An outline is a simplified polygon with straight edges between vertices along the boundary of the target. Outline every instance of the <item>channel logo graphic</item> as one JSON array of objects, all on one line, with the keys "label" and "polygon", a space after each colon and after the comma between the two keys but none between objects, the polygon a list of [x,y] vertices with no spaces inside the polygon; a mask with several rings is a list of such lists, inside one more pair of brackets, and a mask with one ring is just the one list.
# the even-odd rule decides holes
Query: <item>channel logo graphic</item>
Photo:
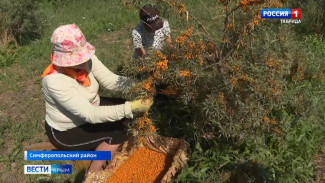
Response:
[{"label": "channel logo graphic", "polygon": [[262,9],[261,12],[261,18],[266,19],[281,19],[281,23],[288,24],[292,23],[297,24],[301,23],[301,9]]},{"label": "channel logo graphic", "polygon": [[301,19],[301,9],[262,9],[261,12],[261,18],[270,19]]},{"label": "channel logo graphic", "polygon": [[72,172],[72,165],[24,165],[24,174],[71,174]]}]

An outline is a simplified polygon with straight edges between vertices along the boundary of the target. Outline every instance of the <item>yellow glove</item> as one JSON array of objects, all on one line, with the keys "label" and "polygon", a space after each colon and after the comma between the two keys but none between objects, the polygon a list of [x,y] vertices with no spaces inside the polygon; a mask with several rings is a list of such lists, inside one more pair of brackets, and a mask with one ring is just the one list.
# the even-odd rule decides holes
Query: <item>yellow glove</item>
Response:
[{"label": "yellow glove", "polygon": [[135,100],[131,102],[131,107],[132,113],[143,113],[149,110],[153,103],[153,100],[151,99],[137,99],[139,100]]}]

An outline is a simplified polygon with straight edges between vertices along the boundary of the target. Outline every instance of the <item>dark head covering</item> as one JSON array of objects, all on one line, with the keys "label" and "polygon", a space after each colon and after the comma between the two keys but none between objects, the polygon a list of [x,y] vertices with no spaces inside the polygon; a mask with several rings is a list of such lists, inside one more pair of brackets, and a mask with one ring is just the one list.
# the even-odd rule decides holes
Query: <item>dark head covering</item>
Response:
[{"label": "dark head covering", "polygon": [[140,13],[139,14],[140,18],[143,23],[144,27],[149,31],[155,31],[160,29],[163,27],[163,23],[161,17],[160,18],[160,14],[159,10],[153,5],[150,4],[146,5],[140,9]]}]

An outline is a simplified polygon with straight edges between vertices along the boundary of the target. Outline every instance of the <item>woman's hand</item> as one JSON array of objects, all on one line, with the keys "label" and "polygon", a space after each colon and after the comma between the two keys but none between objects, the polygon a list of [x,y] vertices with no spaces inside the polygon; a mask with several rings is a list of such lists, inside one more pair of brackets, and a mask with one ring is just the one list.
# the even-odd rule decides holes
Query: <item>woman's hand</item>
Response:
[{"label": "woman's hand", "polygon": [[138,48],[134,50],[136,51],[134,52],[137,52],[137,55],[140,57],[147,55],[146,50],[143,48]]},{"label": "woman's hand", "polygon": [[149,110],[153,103],[153,99],[137,99],[139,100],[135,100],[131,102],[131,109],[133,114],[144,113]]}]

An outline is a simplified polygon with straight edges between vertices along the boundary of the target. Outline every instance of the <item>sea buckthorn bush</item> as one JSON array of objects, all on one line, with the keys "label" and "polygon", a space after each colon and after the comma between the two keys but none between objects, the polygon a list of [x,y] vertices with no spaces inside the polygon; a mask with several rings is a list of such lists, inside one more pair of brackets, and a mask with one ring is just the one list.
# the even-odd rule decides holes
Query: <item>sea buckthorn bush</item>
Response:
[{"label": "sea buckthorn bush", "polygon": [[221,10],[219,19],[207,26],[189,10],[185,2],[161,0],[157,2],[166,13],[165,15],[181,29],[174,31],[172,44],[166,44],[164,50],[150,53],[148,57],[133,61],[124,66],[124,74],[142,81],[129,96],[138,97],[155,97],[155,103],[153,109],[135,122],[132,127],[140,141],[142,137],[156,132],[162,135],[184,138],[192,144],[192,158],[189,164],[179,176],[177,182],[311,182],[315,175],[311,159],[318,149],[324,132],[321,112],[324,108],[320,101],[324,101],[324,65],[321,59],[324,52],[313,50],[315,45],[325,45],[317,35],[297,39],[295,28],[291,25],[283,25],[279,22],[261,19],[260,8],[285,8],[289,6],[288,2],[277,0],[221,0],[215,2],[215,7]]},{"label": "sea buckthorn bush", "polygon": [[[218,131],[218,135],[234,138],[239,140],[253,138],[262,135],[276,133],[281,136],[282,132],[279,127],[279,121],[272,116],[272,111],[279,109],[286,102],[281,99],[285,91],[284,85],[288,82],[285,78],[294,64],[294,58],[287,58],[285,54],[296,51],[280,39],[291,39],[287,32],[291,30],[285,28],[275,33],[273,24],[268,27],[258,26],[263,21],[258,13],[260,7],[265,6],[272,8],[281,7],[282,3],[275,1],[268,2],[260,1],[241,1],[237,4],[230,1],[220,1],[226,15],[224,23],[223,38],[218,42],[213,42],[205,36],[195,35],[199,30],[192,26],[175,37],[172,45],[167,45],[165,51],[152,53],[150,58],[133,61],[126,69],[126,73],[132,73],[134,77],[140,77],[143,81],[142,86],[138,86],[135,93],[141,93],[148,98],[157,95],[174,96],[176,104],[185,106],[190,114],[194,126],[199,129],[201,136]],[[176,10],[180,17],[184,16],[187,7],[184,2],[177,3],[172,1],[166,3]],[[236,29],[229,23],[229,16],[236,11],[240,11],[244,13],[236,21]],[[301,79],[299,67],[292,79],[297,80]],[[275,40],[257,39],[267,36],[271,37]]]}]

